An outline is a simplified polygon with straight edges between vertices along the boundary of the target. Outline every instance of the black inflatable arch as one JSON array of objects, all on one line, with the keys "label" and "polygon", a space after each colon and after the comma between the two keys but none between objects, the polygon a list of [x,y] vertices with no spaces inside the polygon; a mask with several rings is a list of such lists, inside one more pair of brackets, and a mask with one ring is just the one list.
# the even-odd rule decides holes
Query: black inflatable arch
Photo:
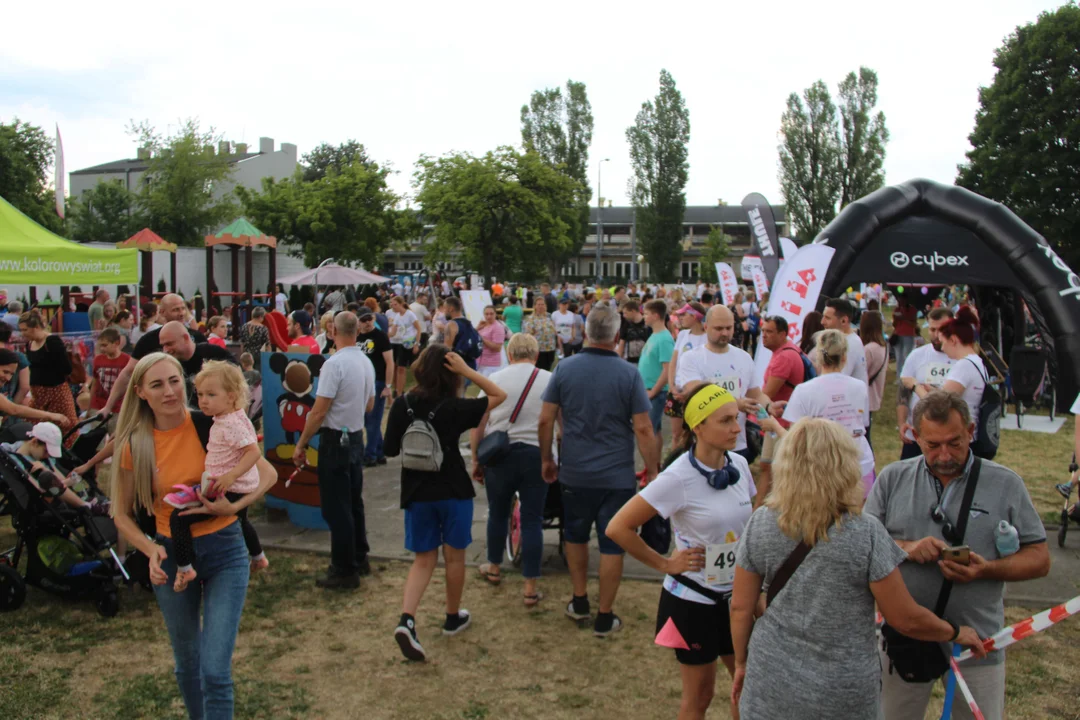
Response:
[{"label": "black inflatable arch", "polygon": [[1042,335],[1054,349],[1051,364],[1055,365],[1058,411],[1069,409],[1080,387],[1080,278],[1053,250],[1043,238],[1006,207],[963,188],[917,178],[896,186],[884,187],[848,205],[813,241],[836,249],[821,295],[832,298],[859,282],[958,284],[1012,288],[1025,298]]}]

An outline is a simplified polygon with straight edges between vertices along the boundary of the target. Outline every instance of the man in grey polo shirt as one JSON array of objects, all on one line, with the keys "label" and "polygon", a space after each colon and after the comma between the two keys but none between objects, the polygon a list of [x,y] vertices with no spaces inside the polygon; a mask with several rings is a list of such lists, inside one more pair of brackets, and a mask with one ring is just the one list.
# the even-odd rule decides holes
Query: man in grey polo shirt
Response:
[{"label": "man in grey polo shirt", "polygon": [[[624,361],[614,352],[621,321],[618,308],[599,303],[589,313],[586,326],[589,348],[559,362],[544,393],[538,433],[545,481],[561,481],[564,510],[566,555],[573,586],[573,597],[565,613],[575,621],[591,618],[587,594],[588,548],[592,526],[596,526],[601,556],[599,572],[599,611],[594,624],[594,634],[602,638],[620,629],[621,621],[612,612],[623,569],[623,549],[604,534],[608,523],[625,502],[635,495],[634,450],[635,436],[651,482],[660,463],[649,416],[650,402],[637,367]],[[560,463],[557,467],[551,450],[555,421],[561,410],[562,436]]]},{"label": "man in grey polo shirt", "polygon": [[318,471],[321,511],[331,533],[331,562],[327,575],[315,581],[318,587],[356,589],[359,585],[359,576],[370,574],[363,499],[362,500],[365,414],[373,409],[375,396],[375,374],[373,365],[361,348],[357,346],[358,320],[352,312],[342,311],[334,317],[336,351],[321,368],[315,403],[308,415],[293,457],[294,462],[299,468],[305,461],[307,444],[317,431],[320,437]]},{"label": "man in grey polo shirt", "polygon": [[[926,395],[915,408],[913,426],[923,456],[893,463],[880,472],[863,511],[878,518],[909,557],[900,567],[906,586],[917,603],[934,611],[943,580],[953,581],[944,617],[957,624],[971,626],[984,638],[1004,627],[1004,584],[1041,577],[1049,573],[1050,561],[1044,528],[1021,478],[1009,469],[990,461],[982,461],[962,543],[956,538],[954,528],[975,457],[969,448],[974,430],[967,405],[961,397],[941,390]],[[884,720],[923,720],[934,683],[907,683],[892,671],[887,656],[882,654],[882,706]],[[1005,651],[990,652],[985,659],[965,662],[963,674],[987,720],[1003,717],[1005,684]],[[1016,528],[1020,542],[1019,552],[1000,558],[995,545],[995,530],[1002,519]],[[964,565],[942,558],[942,549],[962,544],[970,548],[970,564]],[[958,695],[953,707],[954,717],[971,718],[967,703]]]}]

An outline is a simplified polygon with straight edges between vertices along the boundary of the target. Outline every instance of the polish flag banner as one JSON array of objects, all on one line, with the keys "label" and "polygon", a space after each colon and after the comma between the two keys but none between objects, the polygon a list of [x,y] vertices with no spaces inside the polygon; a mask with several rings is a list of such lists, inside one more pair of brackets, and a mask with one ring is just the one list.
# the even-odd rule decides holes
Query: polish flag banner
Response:
[{"label": "polish flag banner", "polygon": [[719,285],[722,291],[724,304],[728,306],[732,305],[738,292],[738,280],[732,267],[728,263],[722,262],[716,262],[715,267]]},{"label": "polish flag banner", "polygon": [[[797,345],[801,342],[802,325],[804,317],[816,308],[826,274],[835,252],[834,248],[823,244],[810,244],[800,248],[792,255],[787,257],[785,262],[776,275],[765,316],[782,316],[788,323],[788,339]],[[771,352],[762,346],[760,340],[755,356],[754,388],[763,386],[765,370],[771,358]]]}]

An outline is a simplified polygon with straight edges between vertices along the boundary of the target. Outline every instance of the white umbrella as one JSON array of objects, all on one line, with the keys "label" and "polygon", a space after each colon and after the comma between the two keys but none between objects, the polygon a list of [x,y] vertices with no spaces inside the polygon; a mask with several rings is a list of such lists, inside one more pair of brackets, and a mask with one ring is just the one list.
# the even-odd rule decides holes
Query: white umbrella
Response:
[{"label": "white umbrella", "polygon": [[341,266],[335,263],[326,263],[315,269],[308,269],[292,275],[278,278],[278,282],[289,285],[354,285],[377,284],[389,281],[391,279],[362,270]]}]

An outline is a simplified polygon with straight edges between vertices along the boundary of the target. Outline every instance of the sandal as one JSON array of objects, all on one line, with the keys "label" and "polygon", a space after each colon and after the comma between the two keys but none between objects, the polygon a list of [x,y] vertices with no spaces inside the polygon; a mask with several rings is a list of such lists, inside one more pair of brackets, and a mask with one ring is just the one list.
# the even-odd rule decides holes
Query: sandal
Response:
[{"label": "sandal", "polygon": [[501,583],[501,573],[498,571],[492,572],[493,565],[490,563],[483,563],[478,568],[479,574],[490,584],[496,586]]},{"label": "sandal", "polygon": [[525,607],[530,608],[535,607],[544,597],[543,592],[538,591],[534,594],[525,594],[523,597]]}]

